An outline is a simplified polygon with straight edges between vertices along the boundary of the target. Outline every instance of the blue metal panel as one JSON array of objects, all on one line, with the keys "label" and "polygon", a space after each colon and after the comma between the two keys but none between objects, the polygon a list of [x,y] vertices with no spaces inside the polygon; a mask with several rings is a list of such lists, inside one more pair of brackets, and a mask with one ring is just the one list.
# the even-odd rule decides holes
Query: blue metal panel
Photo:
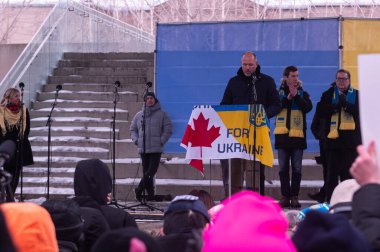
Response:
[{"label": "blue metal panel", "polygon": [[[174,132],[164,152],[171,153],[185,152],[183,148],[179,146],[193,105],[204,104],[217,105],[221,100],[228,80],[235,75],[240,65],[240,59],[243,52],[249,50],[256,52],[263,72],[273,77],[278,85],[281,79],[284,67],[291,65],[299,66],[300,78],[306,91],[310,94],[314,107],[319,100],[321,94],[335,78],[335,73],[339,67],[338,36],[339,24],[337,19],[321,19],[319,20],[297,20],[223,23],[171,24],[159,24],[157,28],[156,86],[157,94],[164,109],[169,113],[174,125]],[[319,148],[309,129],[307,133],[308,143],[308,151],[317,152]],[[307,123],[309,128],[315,108],[308,114]],[[271,129],[275,120],[271,119]]]}]

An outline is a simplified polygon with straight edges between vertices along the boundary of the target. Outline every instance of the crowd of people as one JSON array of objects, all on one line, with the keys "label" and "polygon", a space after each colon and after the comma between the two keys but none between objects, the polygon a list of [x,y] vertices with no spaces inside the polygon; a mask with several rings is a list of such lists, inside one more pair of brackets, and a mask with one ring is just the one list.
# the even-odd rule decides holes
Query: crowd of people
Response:
[{"label": "crowd of people", "polygon": [[[349,71],[342,69],[337,71],[334,82],[328,86],[318,102],[311,127],[313,134],[320,144],[320,156],[317,162],[323,165],[324,184],[318,193],[308,195],[320,203],[302,210],[298,199],[302,177],[302,165],[303,151],[307,148],[306,135],[306,116],[313,108],[310,96],[299,77],[299,69],[295,66],[285,66],[282,80],[278,91],[272,77],[262,73],[255,52],[245,52],[241,59],[241,66],[235,76],[229,80],[220,105],[237,104],[263,104],[268,118],[275,118],[275,146],[278,154],[281,195],[279,202],[264,195],[265,166],[257,162],[260,173],[258,189],[252,175],[256,166],[251,160],[234,159],[221,161],[226,199],[217,204],[207,191],[194,189],[187,195],[176,196],[165,210],[162,229],[157,237],[140,230],[133,216],[126,211],[109,205],[112,200],[112,179],[108,166],[98,159],[81,160],[77,163],[74,176],[74,187],[75,197],[71,199],[50,199],[39,205],[31,203],[14,203],[14,195],[22,166],[33,164],[33,157],[28,139],[30,124],[29,112],[22,103],[21,92],[13,88],[6,91],[0,105],[0,143],[10,139],[16,142],[16,154],[3,168],[13,176],[7,191],[6,203],[0,205],[0,251],[100,251],[131,251],[135,252],[164,251],[204,252],[227,251],[380,251],[380,207],[380,198],[377,194],[380,189],[379,165],[374,141],[367,148],[361,145],[358,92],[351,84]],[[130,125],[131,138],[142,158],[143,175],[135,192],[136,200],[155,200],[154,177],[158,168],[164,146],[172,134],[172,123],[153,92],[145,92],[143,109],[135,115]],[[232,165],[231,174],[228,173],[228,164]],[[227,195],[229,185],[233,195]],[[290,207],[297,210],[283,212]],[[231,175],[231,185],[227,184]]]}]

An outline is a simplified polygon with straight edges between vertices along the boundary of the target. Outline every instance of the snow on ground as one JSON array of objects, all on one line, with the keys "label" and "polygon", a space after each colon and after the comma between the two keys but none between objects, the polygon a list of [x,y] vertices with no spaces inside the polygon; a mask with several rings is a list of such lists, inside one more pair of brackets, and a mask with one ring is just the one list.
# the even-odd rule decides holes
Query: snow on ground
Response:
[{"label": "snow on ground", "polygon": [[[111,127],[88,127],[82,126],[84,127],[72,126],[62,126],[58,127],[53,127],[52,126],[51,131],[78,131],[82,130],[97,132],[109,132],[111,129]],[[33,131],[47,131],[48,129],[48,127],[34,127],[29,130]],[[119,132],[119,129],[115,129],[116,132]]]}]

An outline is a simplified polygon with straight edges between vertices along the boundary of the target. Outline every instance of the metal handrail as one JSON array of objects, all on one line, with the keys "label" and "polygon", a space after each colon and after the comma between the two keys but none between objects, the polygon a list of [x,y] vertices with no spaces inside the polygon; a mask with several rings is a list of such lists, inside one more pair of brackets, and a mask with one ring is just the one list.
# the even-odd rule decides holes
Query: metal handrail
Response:
[{"label": "metal handrail", "polygon": [[[16,86],[18,82],[25,80],[25,76],[32,65],[39,56],[39,55],[48,44],[49,39],[60,26],[65,24],[63,18],[68,17],[71,11],[79,11],[97,21],[106,24],[123,34],[127,34],[134,39],[143,42],[142,48],[147,45],[150,51],[154,46],[155,40],[154,36],[131,25],[116,19],[73,0],[60,0],[52,9],[31,40],[24,49],[8,72],[0,83],[0,94],[4,93],[7,88]],[[34,95],[34,92],[37,91],[42,84],[46,83],[46,76],[41,75],[36,79],[34,79],[34,83],[28,83],[35,85],[28,90]],[[50,63],[50,54],[54,65],[57,60],[62,57],[65,48],[62,46],[58,51],[48,52]],[[50,65],[47,69],[46,67],[42,72],[46,70],[51,70],[54,66]],[[72,41],[64,41],[63,44],[67,44]],[[88,41],[89,45],[95,41]],[[70,48],[74,51],[78,48]]]}]

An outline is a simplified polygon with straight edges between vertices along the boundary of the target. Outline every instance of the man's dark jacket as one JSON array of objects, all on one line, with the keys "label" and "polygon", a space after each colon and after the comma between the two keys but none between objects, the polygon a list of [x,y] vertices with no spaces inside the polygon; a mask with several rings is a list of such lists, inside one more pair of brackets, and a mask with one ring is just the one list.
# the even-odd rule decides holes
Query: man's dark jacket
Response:
[{"label": "man's dark jacket", "polygon": [[[328,149],[356,149],[356,147],[362,143],[360,126],[359,113],[359,90],[356,94],[355,104],[351,104],[347,102],[346,106],[344,106],[345,111],[352,115],[354,119],[355,125],[355,130],[339,130],[340,120],[338,123],[338,132],[339,136],[337,139],[333,139],[327,138],[325,148]],[[341,113],[340,112],[343,105],[340,101],[338,104],[332,104],[332,100],[334,92],[335,83],[333,83],[329,89],[323,93],[321,98],[320,105],[321,113],[326,119],[327,125],[330,125],[332,115],[337,112]],[[330,132],[329,126],[327,132]]]},{"label": "man's dark jacket", "polygon": [[355,226],[362,231],[370,243],[373,251],[380,251],[380,184],[369,184],[364,186],[363,186],[354,194],[352,204],[352,220]]},{"label": "man's dark jacket", "polygon": [[225,90],[222,100],[220,104],[222,105],[241,104],[252,104],[254,103],[263,105],[267,114],[267,117],[270,118],[278,114],[281,110],[281,106],[279,97],[278,93],[276,89],[276,85],[272,77],[264,74],[260,73],[260,68],[258,65],[255,75],[256,76],[255,85],[257,93],[257,102],[254,102],[253,89],[253,83],[252,85],[253,78],[245,76],[240,66],[236,76],[230,79]]},{"label": "man's dark jacket", "polygon": [[300,87],[297,89],[303,91],[303,97],[297,94],[292,100],[288,100],[287,97],[289,93],[289,88],[285,84],[283,88],[285,93],[285,97],[281,98],[281,103],[282,109],[287,108],[287,115],[286,128],[290,129],[291,108],[293,100],[302,112],[303,116],[303,130],[304,136],[303,138],[299,137],[289,137],[289,134],[275,134],[275,149],[307,149],[306,136],[306,115],[312,108],[312,103],[309,94]]}]

